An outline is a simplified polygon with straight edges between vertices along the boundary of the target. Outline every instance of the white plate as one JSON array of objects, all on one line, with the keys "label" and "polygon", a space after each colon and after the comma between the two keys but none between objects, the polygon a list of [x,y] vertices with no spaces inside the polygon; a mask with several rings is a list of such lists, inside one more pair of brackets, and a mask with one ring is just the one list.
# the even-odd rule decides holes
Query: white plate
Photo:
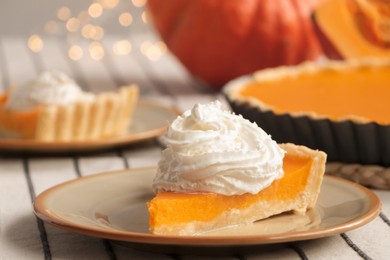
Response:
[{"label": "white plate", "polygon": [[178,116],[179,112],[178,110],[174,108],[143,101],[139,101],[135,110],[132,123],[127,132],[123,135],[116,137],[99,140],[81,141],[59,142],[46,142],[30,140],[12,139],[0,138],[0,151],[4,152],[57,152],[80,151],[87,151],[125,145],[160,136],[165,132],[167,125]]},{"label": "white plate", "polygon": [[160,236],[149,234],[148,229],[148,215],[146,204],[153,196],[151,189],[151,183],[155,174],[156,168],[143,168],[116,172],[99,174],[89,177],[85,177],[61,184],[45,191],[38,196],[34,203],[35,214],[44,221],[66,230],[91,236],[99,237],[124,242],[128,245],[142,249],[155,250],[163,251],[170,246],[212,247],[221,246],[225,247],[257,245],[318,238],[341,233],[362,226],[375,218],[379,213],[381,206],[380,200],[375,194],[363,186],[335,177],[325,176],[322,187],[316,207],[304,216],[289,214],[283,214],[266,219],[247,226],[230,228],[198,236]]}]

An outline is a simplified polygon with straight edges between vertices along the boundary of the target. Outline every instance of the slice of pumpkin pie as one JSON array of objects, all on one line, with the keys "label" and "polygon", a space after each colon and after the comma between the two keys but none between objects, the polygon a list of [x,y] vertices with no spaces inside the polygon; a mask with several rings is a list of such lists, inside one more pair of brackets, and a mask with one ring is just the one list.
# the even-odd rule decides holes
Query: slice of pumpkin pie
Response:
[{"label": "slice of pumpkin pie", "polygon": [[156,196],[147,204],[150,216],[150,230],[152,234],[167,235],[195,235],[218,229],[251,223],[283,212],[294,211],[303,214],[310,208],[315,206],[325,169],[326,153],[291,144],[278,144],[258,126],[241,117],[222,110],[220,103],[215,102],[204,105],[195,105],[193,109],[186,112],[172,123],[164,137],[167,147],[163,152],[153,186]]}]

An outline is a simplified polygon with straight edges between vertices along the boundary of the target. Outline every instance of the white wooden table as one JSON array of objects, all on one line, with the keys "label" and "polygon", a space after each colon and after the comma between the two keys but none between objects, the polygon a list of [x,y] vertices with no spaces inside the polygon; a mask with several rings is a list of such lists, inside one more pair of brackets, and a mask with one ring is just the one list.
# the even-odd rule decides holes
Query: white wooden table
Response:
[{"label": "white wooden table", "polygon": [[[110,150],[99,153],[49,157],[20,155],[12,157],[0,155],[0,259],[198,259],[198,256],[182,254],[169,255],[140,251],[120,246],[107,240],[71,233],[45,224],[34,216],[32,209],[32,202],[37,195],[48,188],[68,180],[114,170],[147,166],[155,166],[160,157],[161,146],[154,139],[121,149]],[[135,35],[132,40],[134,44],[132,54],[125,56],[113,55],[110,45],[117,39],[109,38],[104,41],[106,52],[102,61],[95,61],[86,56],[78,61],[72,61],[67,57],[66,42],[56,39],[45,42],[44,50],[39,53],[33,53],[26,47],[26,39],[18,38],[0,38],[0,90],[7,88],[11,84],[19,84],[36,77],[40,71],[54,69],[62,71],[74,78],[83,88],[96,92],[113,89],[118,86],[136,82],[140,86],[142,98],[177,106],[181,110],[189,109],[195,103],[211,101],[215,99],[224,100],[221,96],[189,75],[171,55],[167,54],[156,61],[151,61],[141,54],[136,45],[146,40],[157,41],[156,37],[150,33]],[[390,191],[375,191],[383,201],[383,208],[380,216],[367,225],[355,230],[331,237],[280,245],[277,250],[265,250],[263,246],[251,253],[217,257],[204,256],[200,259],[390,259]]]}]

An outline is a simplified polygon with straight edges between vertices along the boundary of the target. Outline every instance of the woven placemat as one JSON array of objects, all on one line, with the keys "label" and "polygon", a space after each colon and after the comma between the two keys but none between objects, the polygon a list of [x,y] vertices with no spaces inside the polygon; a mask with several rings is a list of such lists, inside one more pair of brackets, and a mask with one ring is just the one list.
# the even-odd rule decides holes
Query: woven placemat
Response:
[{"label": "woven placemat", "polygon": [[326,166],[326,174],[341,177],[353,181],[368,187],[373,188],[390,190],[390,167],[386,167],[374,165],[349,164],[333,162],[329,162]]}]

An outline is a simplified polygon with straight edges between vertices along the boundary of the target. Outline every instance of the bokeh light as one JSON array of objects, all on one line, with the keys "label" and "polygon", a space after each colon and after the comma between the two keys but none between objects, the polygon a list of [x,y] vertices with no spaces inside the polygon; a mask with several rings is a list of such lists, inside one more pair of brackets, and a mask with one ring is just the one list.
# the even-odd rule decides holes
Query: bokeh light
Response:
[{"label": "bokeh light", "polygon": [[132,47],[131,43],[127,40],[122,40],[115,42],[113,46],[113,51],[115,55],[121,56],[130,54]]},{"label": "bokeh light", "polygon": [[131,25],[133,21],[133,18],[131,14],[127,12],[126,12],[119,14],[118,20],[120,24],[121,25],[125,27],[127,27]]},{"label": "bokeh light", "polygon": [[140,49],[142,54],[152,61],[155,61],[159,59],[167,50],[166,44],[160,41],[155,43],[154,44],[148,41],[144,41],[146,42],[141,43]]},{"label": "bokeh light", "polygon": [[41,51],[42,50],[44,45],[43,42],[42,38],[38,35],[36,34],[34,34],[30,36],[28,40],[28,46],[31,51],[36,52],[36,53]]},{"label": "bokeh light", "polygon": [[91,58],[97,61],[103,59],[104,57],[105,52],[103,46],[102,47],[101,43],[94,41],[96,42],[92,42],[89,46],[89,51]]},{"label": "bokeh light", "polygon": [[66,23],[66,29],[70,32],[77,32],[75,31],[79,30],[80,26],[80,22],[77,18],[73,17],[69,19]]},{"label": "bokeh light", "polygon": [[68,20],[71,16],[71,11],[68,7],[64,6],[60,7],[57,11],[57,17],[59,20],[64,21]]},{"label": "bokeh light", "polygon": [[70,47],[68,51],[68,55],[71,60],[76,60],[74,61],[80,60],[83,56],[83,51],[81,47],[77,45],[74,45]]},{"label": "bokeh light", "polygon": [[96,30],[94,25],[90,24],[86,24],[86,26],[85,24],[81,30],[81,33],[83,37],[88,39],[92,38],[95,32],[94,31]]},{"label": "bokeh light", "polygon": [[99,3],[94,3],[90,5],[88,9],[88,13],[91,17],[96,18],[100,17],[101,16],[103,12],[103,8],[101,4]]}]

